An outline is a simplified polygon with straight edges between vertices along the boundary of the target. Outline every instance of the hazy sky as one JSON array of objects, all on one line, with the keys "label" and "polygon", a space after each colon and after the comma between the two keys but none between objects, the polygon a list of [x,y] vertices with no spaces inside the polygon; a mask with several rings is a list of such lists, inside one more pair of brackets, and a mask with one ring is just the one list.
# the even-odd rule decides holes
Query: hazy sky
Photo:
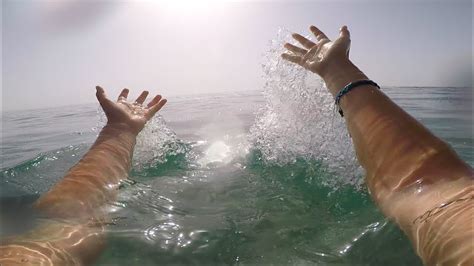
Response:
[{"label": "hazy sky", "polygon": [[280,26],[292,31],[306,33],[310,24],[317,25],[330,36],[335,36],[339,27],[347,23],[352,34],[351,58],[368,75],[382,85],[409,86],[472,86],[472,4],[470,0],[423,1],[419,0],[327,1],[201,1],[197,0],[181,1],[87,1],[83,0],[45,1],[4,1],[2,6],[2,110],[24,109],[94,102],[94,88],[97,83],[115,96],[123,86],[132,89],[135,95],[142,89],[156,90],[166,96],[188,94],[261,89],[263,84],[261,66],[269,41],[275,38]]}]

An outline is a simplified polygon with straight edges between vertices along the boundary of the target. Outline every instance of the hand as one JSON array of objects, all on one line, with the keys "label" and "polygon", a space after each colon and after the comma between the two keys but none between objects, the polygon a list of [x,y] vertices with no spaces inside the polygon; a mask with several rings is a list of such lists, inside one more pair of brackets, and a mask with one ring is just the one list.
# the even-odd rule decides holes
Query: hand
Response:
[{"label": "hand", "polygon": [[167,100],[163,99],[161,95],[157,95],[150,101],[146,107],[142,105],[149,93],[148,91],[143,91],[133,104],[126,101],[129,91],[128,89],[123,89],[118,98],[117,102],[112,101],[106,97],[103,87],[96,86],[97,91],[96,95],[99,102],[107,117],[107,125],[125,127],[125,129],[129,129],[134,133],[138,134],[149,120],[166,104]]},{"label": "hand", "polygon": [[315,26],[311,26],[310,29],[312,33],[316,36],[317,44],[296,33],[291,36],[298,41],[305,49],[296,46],[288,43],[283,46],[291,52],[282,54],[284,59],[300,65],[324,78],[333,69],[346,64],[349,62],[350,38],[350,34],[346,26],[343,26],[340,30],[340,35],[335,41],[331,41],[326,35]]}]

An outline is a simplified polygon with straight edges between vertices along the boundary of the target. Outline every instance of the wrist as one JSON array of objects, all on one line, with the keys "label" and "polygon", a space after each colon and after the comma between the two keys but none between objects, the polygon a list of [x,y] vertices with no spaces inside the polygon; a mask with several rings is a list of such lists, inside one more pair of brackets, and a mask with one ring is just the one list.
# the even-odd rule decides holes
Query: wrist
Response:
[{"label": "wrist", "polygon": [[368,79],[366,75],[361,71],[349,60],[343,62],[339,62],[336,64],[328,65],[324,71],[321,76],[325,83],[328,89],[333,96],[336,96],[339,91],[348,84],[355,81],[359,80]]},{"label": "wrist", "polygon": [[103,130],[108,130],[123,133],[130,134],[134,136],[137,136],[140,131],[125,123],[111,122],[113,123],[109,122],[104,126]]}]

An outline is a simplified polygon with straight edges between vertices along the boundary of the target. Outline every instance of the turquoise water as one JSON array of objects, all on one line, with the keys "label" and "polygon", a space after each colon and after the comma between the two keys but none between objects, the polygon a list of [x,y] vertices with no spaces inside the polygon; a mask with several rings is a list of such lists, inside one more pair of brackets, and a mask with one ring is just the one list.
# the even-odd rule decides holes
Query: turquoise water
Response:
[{"label": "turquoise water", "polygon": [[[286,33],[280,32],[277,39],[270,43],[269,51],[263,61],[264,85],[261,91],[255,91],[170,98],[160,116],[151,121],[137,139],[130,181],[121,185],[118,198],[107,206],[113,222],[107,226],[108,245],[96,265],[132,265],[185,264],[214,265],[232,264],[315,265],[421,265],[409,242],[396,226],[385,219],[373,204],[365,188],[362,168],[358,165],[351,142],[343,121],[335,111],[332,98],[316,76],[282,61],[279,56]],[[27,207],[61,178],[66,171],[80,159],[94,140],[104,122],[104,116],[96,104],[2,113],[1,198],[1,237],[22,233],[35,225],[35,218]],[[387,87],[382,89],[395,101],[440,137],[446,140],[469,164],[474,165],[472,121],[472,88]]]},{"label": "turquoise water", "polygon": [[[279,98],[278,91],[265,90],[263,95],[259,92],[244,92],[171,98],[160,119],[156,119],[139,137],[131,177],[134,182],[123,183],[118,200],[109,204],[114,223],[108,226],[108,246],[96,265],[110,264],[123,265],[189,264],[213,265],[240,264],[394,265],[422,265],[404,235],[381,215],[372,202],[361,180],[362,173],[342,161],[334,164],[338,157],[354,156],[347,146],[329,146],[327,154],[323,154],[326,139],[307,132],[321,133],[326,124],[334,134],[348,135],[337,126],[341,119],[333,113],[321,118],[323,124],[311,125],[298,129],[298,123],[314,117],[301,105],[283,107],[270,97]],[[28,223],[11,225],[8,221],[19,219],[28,221],[29,214],[21,210],[47,190],[85,153],[97,134],[97,128],[104,122],[96,104],[4,113],[2,117],[2,174],[0,178],[2,210],[2,237],[28,228]],[[439,136],[449,142],[464,159],[473,165],[474,159],[472,140],[472,90],[460,88],[382,88],[394,100]],[[290,99],[301,104],[307,96],[301,94]],[[281,118],[277,121],[269,122],[269,115]],[[331,143],[347,143],[345,139]]]}]

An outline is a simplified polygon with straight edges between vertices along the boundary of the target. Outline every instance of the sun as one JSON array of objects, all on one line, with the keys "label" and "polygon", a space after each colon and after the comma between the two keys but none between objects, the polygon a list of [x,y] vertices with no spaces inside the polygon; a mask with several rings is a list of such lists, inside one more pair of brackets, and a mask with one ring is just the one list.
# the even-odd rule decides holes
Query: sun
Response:
[{"label": "sun", "polygon": [[167,0],[134,0],[137,2],[151,3],[157,7],[170,13],[178,13],[182,15],[201,15],[212,12],[218,6],[226,2],[230,2],[227,0]]}]

